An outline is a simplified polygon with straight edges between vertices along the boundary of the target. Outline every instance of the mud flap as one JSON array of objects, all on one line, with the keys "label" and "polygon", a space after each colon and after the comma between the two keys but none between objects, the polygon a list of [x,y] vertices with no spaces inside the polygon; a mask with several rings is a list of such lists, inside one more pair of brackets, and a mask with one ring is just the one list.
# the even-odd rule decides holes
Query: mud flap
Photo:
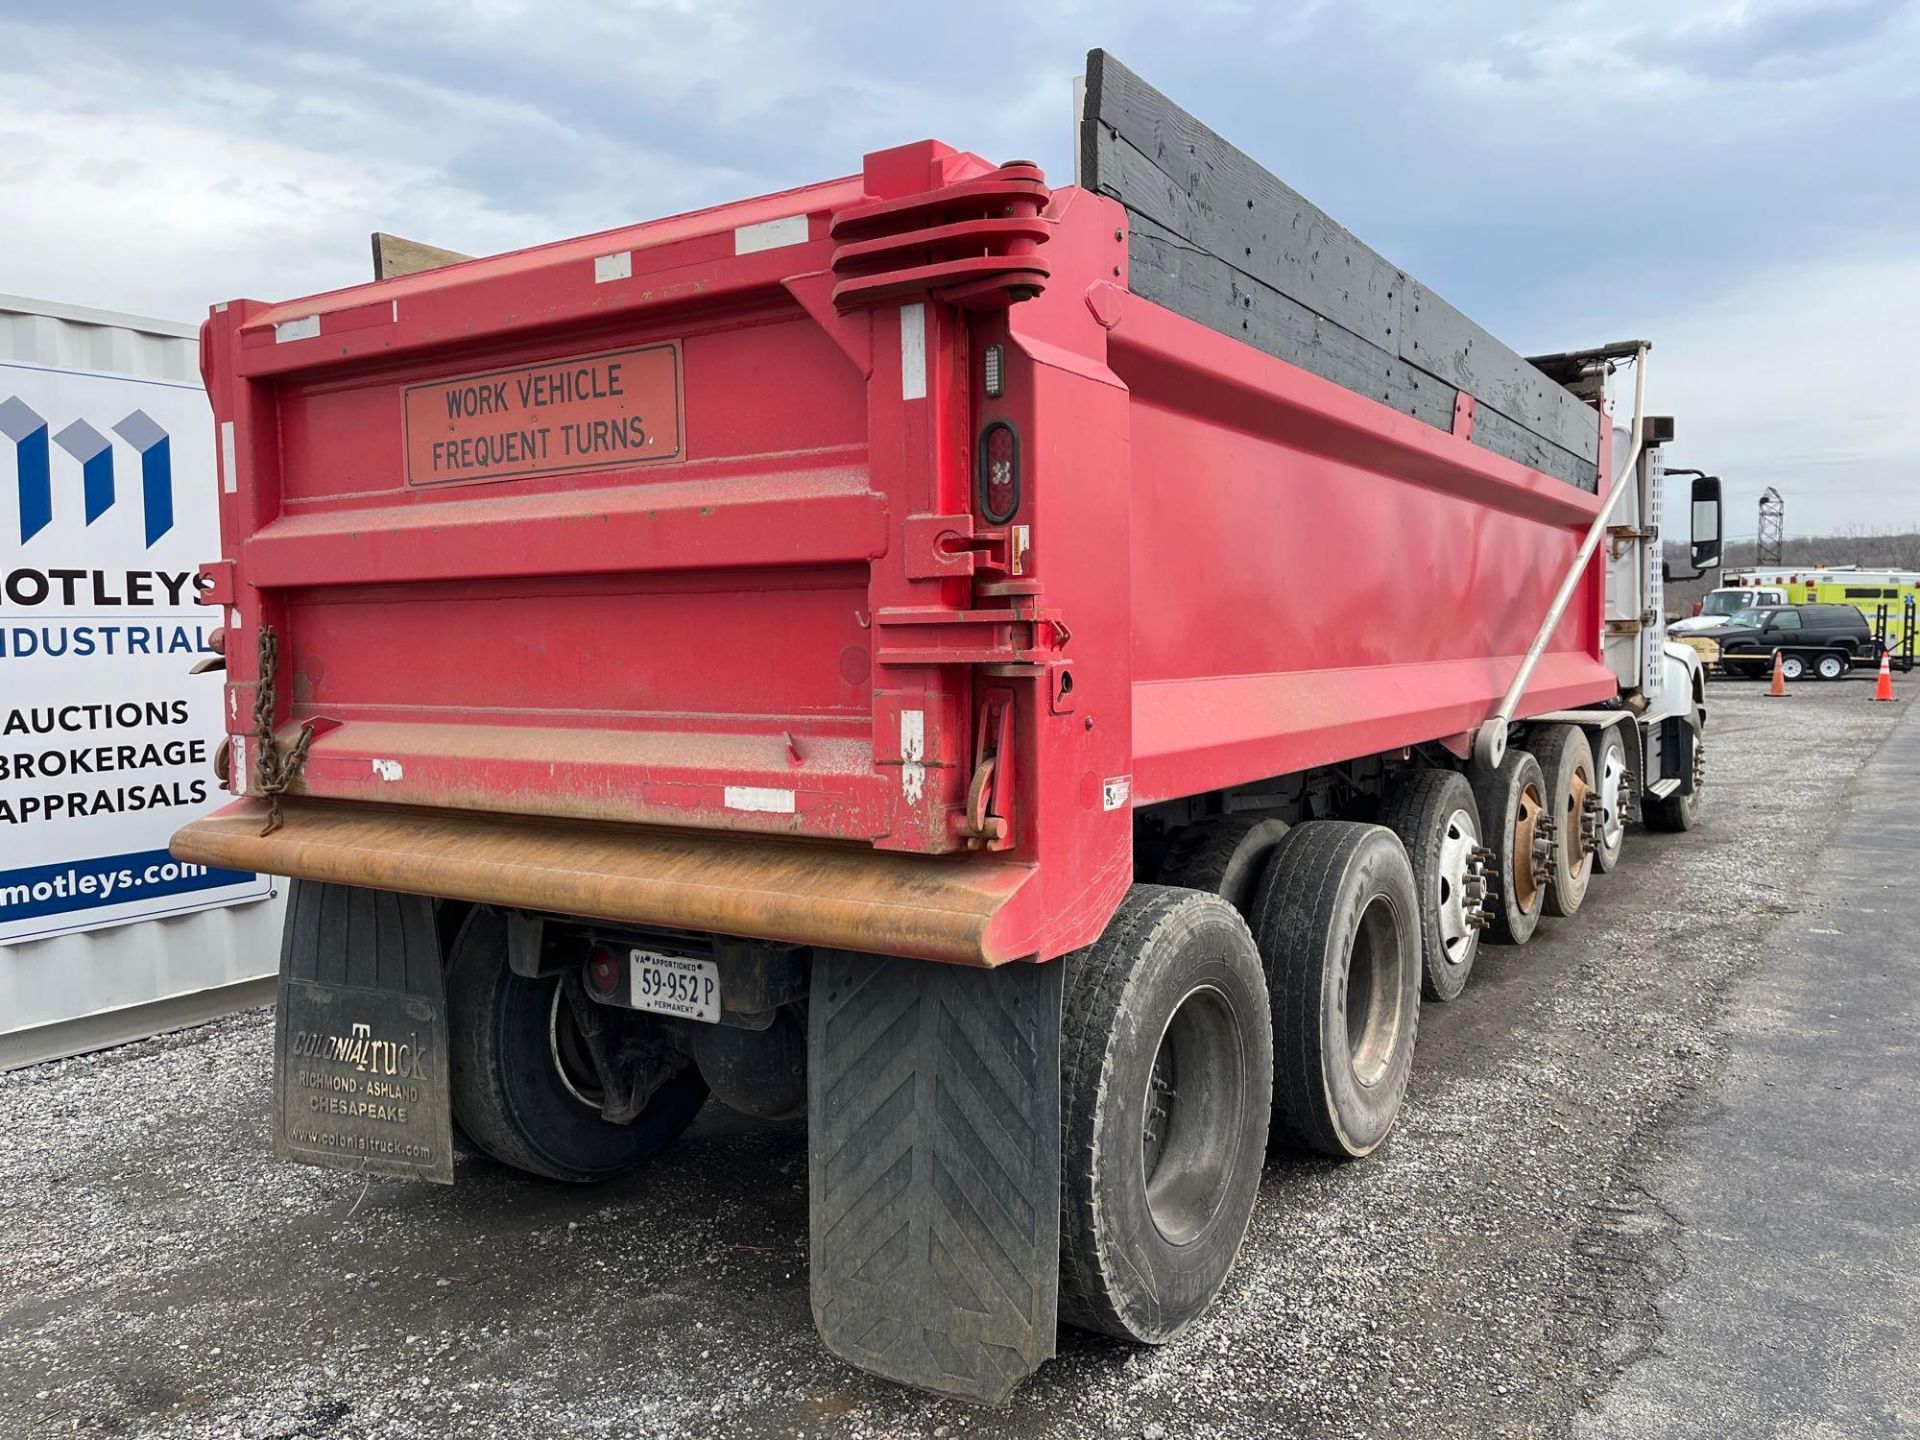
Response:
[{"label": "mud flap", "polygon": [[815,960],[809,1020],[811,1297],[816,1325],[829,1350],[857,1366],[899,1383],[993,1405],[1055,1352],[1060,1198],[1060,1029],[1063,965],[1014,964],[991,970],[843,952],[821,952]]},{"label": "mud flap", "polygon": [[453,1183],[446,1009],[441,962],[431,899],[294,879],[289,896],[282,943],[274,1083],[275,1152],[279,1158],[370,1175]]}]

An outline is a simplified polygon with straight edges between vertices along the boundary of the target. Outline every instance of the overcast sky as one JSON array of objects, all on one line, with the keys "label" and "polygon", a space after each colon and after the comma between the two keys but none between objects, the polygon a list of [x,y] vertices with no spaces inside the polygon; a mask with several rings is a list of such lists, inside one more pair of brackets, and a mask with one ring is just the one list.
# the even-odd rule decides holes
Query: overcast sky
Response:
[{"label": "overcast sky", "polygon": [[855,171],[863,151],[932,135],[996,159],[1033,157],[1061,184],[1072,177],[1070,86],[1090,45],[1106,48],[1522,352],[1642,336],[1654,340],[1653,401],[1679,418],[1672,462],[1719,470],[1729,480],[1729,534],[1751,535],[1754,497],[1769,483],[1786,493],[1790,532],[1920,526],[1920,424],[1908,352],[1920,321],[1920,6],[1908,0],[1618,0],[1605,4],[1502,0],[1189,0],[1167,3],[857,5],[838,0],[536,0],[223,4],[9,1],[0,26],[0,291],[191,320],[220,298],[286,298],[365,279],[368,232],[377,227],[476,254],[516,247]]}]

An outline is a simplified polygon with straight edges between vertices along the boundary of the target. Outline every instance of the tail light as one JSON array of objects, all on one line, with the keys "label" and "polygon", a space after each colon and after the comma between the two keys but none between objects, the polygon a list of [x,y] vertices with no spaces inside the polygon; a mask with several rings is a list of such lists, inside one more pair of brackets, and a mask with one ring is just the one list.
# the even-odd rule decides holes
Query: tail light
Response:
[{"label": "tail light", "polygon": [[620,965],[613,952],[605,946],[595,946],[588,959],[585,975],[588,988],[596,995],[602,997],[612,996],[620,981]]},{"label": "tail light", "polygon": [[995,420],[985,427],[980,437],[976,483],[978,507],[981,517],[991,525],[1008,524],[1018,511],[1021,497],[1019,432],[1007,420]]}]

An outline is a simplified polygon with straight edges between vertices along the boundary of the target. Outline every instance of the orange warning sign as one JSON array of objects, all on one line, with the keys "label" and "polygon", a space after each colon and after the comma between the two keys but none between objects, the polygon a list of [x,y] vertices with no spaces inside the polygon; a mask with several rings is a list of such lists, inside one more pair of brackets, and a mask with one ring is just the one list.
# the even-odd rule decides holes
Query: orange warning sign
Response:
[{"label": "orange warning sign", "polygon": [[678,460],[681,455],[679,352],[676,344],[661,344],[598,355],[554,361],[411,386],[405,392],[408,482],[415,485],[493,480]]}]

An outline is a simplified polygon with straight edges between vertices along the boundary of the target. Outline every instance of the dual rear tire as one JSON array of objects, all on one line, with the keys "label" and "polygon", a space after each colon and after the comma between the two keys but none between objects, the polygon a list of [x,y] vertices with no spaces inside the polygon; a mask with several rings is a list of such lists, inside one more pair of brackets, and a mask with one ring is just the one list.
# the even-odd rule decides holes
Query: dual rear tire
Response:
[{"label": "dual rear tire", "polygon": [[1389,1135],[1410,1075],[1421,984],[1418,902],[1407,854],[1393,833],[1377,825],[1315,820],[1288,830],[1272,843],[1249,903],[1253,929],[1220,894],[1160,885],[1135,885],[1097,943],[1067,958],[1063,1028],[1061,1315],[1080,1327],[1136,1341],[1164,1344],[1197,1320],[1224,1284],[1251,1218],[1271,1129],[1297,1145],[1343,1158],[1369,1155]]},{"label": "dual rear tire", "polygon": [[1250,1221],[1268,1134],[1274,1066],[1265,979],[1247,924],[1222,898],[1190,889],[1135,884],[1098,942],[1067,957],[1062,1040],[1062,1201],[1060,1313],[1079,1327],[1141,1342],[1166,1343],[1204,1312],[1223,1284]]}]

